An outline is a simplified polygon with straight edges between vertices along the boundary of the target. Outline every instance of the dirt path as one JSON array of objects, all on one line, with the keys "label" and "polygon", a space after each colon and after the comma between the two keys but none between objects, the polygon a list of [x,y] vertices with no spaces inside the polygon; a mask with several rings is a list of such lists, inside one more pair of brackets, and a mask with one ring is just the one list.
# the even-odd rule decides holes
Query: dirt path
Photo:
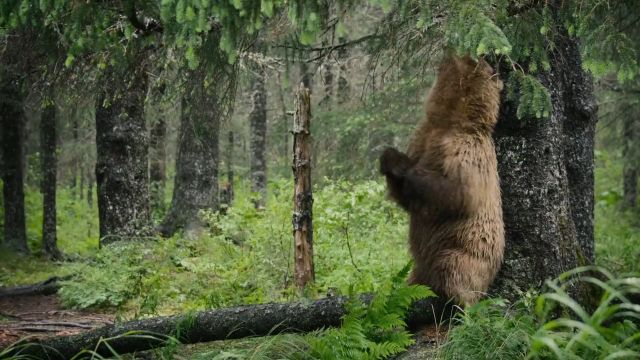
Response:
[{"label": "dirt path", "polygon": [[0,349],[26,336],[37,337],[44,337],[75,334],[93,328],[113,323],[114,315],[62,309],[58,295],[35,295],[0,299]]}]

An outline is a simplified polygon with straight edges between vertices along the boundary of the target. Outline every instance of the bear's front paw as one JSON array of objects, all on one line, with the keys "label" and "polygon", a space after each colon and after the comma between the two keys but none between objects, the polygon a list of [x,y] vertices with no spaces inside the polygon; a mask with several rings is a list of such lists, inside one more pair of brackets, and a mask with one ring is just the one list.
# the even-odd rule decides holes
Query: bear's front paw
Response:
[{"label": "bear's front paw", "polygon": [[400,177],[405,173],[409,166],[409,158],[403,153],[399,151],[394,148],[386,148],[382,154],[380,158],[380,171],[383,175],[387,176]]}]

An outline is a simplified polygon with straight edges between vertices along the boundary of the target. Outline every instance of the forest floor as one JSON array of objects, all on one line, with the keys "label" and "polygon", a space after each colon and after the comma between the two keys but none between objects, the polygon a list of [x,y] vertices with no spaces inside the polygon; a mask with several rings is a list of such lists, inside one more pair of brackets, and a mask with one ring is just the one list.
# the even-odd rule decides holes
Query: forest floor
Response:
[{"label": "forest floor", "polygon": [[15,297],[0,299],[0,349],[26,337],[35,337],[40,338],[52,336],[71,335],[109,324],[114,323],[114,315],[92,311],[76,310],[70,310],[64,309],[57,295],[36,295],[30,296]]}]

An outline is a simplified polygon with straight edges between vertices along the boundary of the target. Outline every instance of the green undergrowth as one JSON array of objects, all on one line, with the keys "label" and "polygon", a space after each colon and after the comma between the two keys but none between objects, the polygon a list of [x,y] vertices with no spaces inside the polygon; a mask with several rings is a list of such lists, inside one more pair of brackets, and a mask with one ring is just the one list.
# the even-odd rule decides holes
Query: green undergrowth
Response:
[{"label": "green undergrowth", "polygon": [[[173,313],[197,309],[210,309],[233,305],[293,300],[301,296],[293,287],[293,254],[291,220],[292,207],[291,194],[292,185],[288,180],[270,183],[267,207],[261,211],[255,210],[251,200],[251,195],[243,184],[237,188],[237,200],[227,214],[214,213],[202,214],[209,227],[199,236],[178,236],[168,239],[129,240],[110,245],[83,261],[67,266],[74,268],[74,278],[63,283],[60,294],[65,305],[74,308],[108,307],[117,309],[126,317]],[[316,282],[301,295],[308,297],[320,297],[330,293],[334,295],[375,291],[407,262],[406,237],[406,216],[385,198],[385,186],[379,182],[365,181],[357,184],[327,181],[325,185],[314,193],[314,249]]]},{"label": "green undergrowth", "polygon": [[344,317],[340,328],[331,329],[321,332],[319,336],[310,338],[310,347],[309,356],[314,359],[330,360],[335,359],[384,359],[403,351],[410,345],[414,343],[412,336],[405,328],[404,316],[413,301],[435,296],[433,292],[424,286],[406,285],[406,278],[411,267],[410,262],[385,286],[376,291],[376,295],[370,304],[365,305],[356,297],[352,297],[351,303],[347,305],[348,314]]},{"label": "green undergrowth", "polygon": [[598,264],[616,273],[627,273],[640,274],[640,224],[640,208],[633,210],[626,210],[621,208],[622,190],[622,161],[621,156],[618,152],[596,151],[596,181],[595,192],[596,196],[595,215],[596,259]]},{"label": "green undergrowth", "polygon": [[[306,334],[280,334],[258,338],[250,338],[184,346],[179,343],[179,333],[161,337],[156,334],[140,332],[131,332],[112,338],[104,338],[99,341],[112,351],[112,357],[130,359],[140,358],[171,359],[218,359],[280,359],[303,360],[372,360],[385,359],[406,350],[414,341],[404,322],[405,315],[413,301],[434,296],[434,293],[424,286],[407,284],[406,279],[411,266],[410,262],[395,275],[380,282],[380,287],[372,294],[372,301],[365,303],[356,296],[352,296],[350,301],[346,304],[347,313],[342,319],[342,326],[338,328],[322,329]],[[147,351],[138,356],[117,354],[109,345],[110,341],[127,337],[142,337],[161,341],[167,344],[163,348]],[[0,352],[0,358],[18,359],[30,344],[26,343],[17,343]],[[89,349],[74,356],[79,359],[82,355],[103,358]]]},{"label": "green undergrowth", "polygon": [[[281,180],[270,182],[266,210],[254,210],[248,183],[236,183],[236,201],[226,214],[210,213],[201,214],[208,226],[197,236],[177,235],[169,239],[128,240],[97,250],[97,209],[88,206],[86,200],[74,199],[68,189],[59,191],[59,246],[73,261],[55,264],[43,259],[38,246],[40,231],[40,195],[29,190],[27,198],[29,242],[33,255],[21,256],[0,249],[0,284],[6,286],[40,281],[52,275],[75,274],[63,284],[60,294],[65,305],[72,308],[103,308],[117,313],[121,320],[238,305],[367,292],[387,294],[393,278],[408,260],[406,245],[407,220],[405,214],[385,198],[385,184],[375,181],[350,182],[321,179],[314,193],[314,248],[316,283],[301,294],[292,287],[293,252],[291,229],[291,181]],[[541,295],[527,294],[514,303],[498,299],[490,299],[466,310],[458,320],[439,355],[446,359],[475,359],[562,358],[571,359],[632,358],[637,355],[640,336],[636,324],[627,320],[630,314],[640,316],[638,309],[619,295],[638,288],[637,277],[640,270],[640,235],[636,212],[621,209],[621,163],[618,154],[599,150],[596,155],[596,188],[595,227],[597,264],[609,270],[595,286],[604,290],[597,311],[585,310],[567,294],[565,289],[574,277],[569,276],[548,284],[548,292]],[[342,328],[303,335],[281,335],[255,339],[219,342],[193,347],[179,347],[179,351],[194,350],[186,358],[236,359],[377,358],[369,356],[388,354],[380,349],[380,319],[367,320],[371,313],[354,304]],[[388,333],[394,336],[390,350],[399,351],[410,343],[399,326]],[[160,358],[174,358],[170,347],[155,354]]]},{"label": "green undergrowth", "polygon": [[[51,276],[65,276],[74,271],[74,261],[97,253],[99,232],[97,207],[94,195],[94,205],[90,206],[85,197],[74,196],[74,191],[60,187],[57,192],[57,236],[58,246],[69,262],[50,262],[44,256],[41,243],[42,235],[42,196],[38,190],[27,186],[25,196],[26,225],[27,241],[30,251],[29,255],[16,254],[0,245],[0,286],[12,286],[35,283],[46,279]],[[0,206],[0,219],[4,216],[4,208]]]},{"label": "green undergrowth", "polygon": [[[600,268],[585,267],[571,271],[552,281],[547,281],[547,292],[535,297],[525,296],[514,304],[494,299],[484,301],[468,309],[456,320],[457,324],[449,331],[449,341],[442,347],[440,355],[444,359],[640,359],[640,307],[628,297],[640,295],[640,277],[617,277]],[[587,285],[600,294],[596,308],[592,309],[583,305],[569,294],[576,285]]]}]

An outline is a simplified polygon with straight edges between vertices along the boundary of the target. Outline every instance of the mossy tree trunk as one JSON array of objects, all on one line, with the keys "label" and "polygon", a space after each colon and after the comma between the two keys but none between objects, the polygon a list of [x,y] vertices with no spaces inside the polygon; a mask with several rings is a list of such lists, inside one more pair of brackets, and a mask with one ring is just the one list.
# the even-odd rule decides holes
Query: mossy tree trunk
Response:
[{"label": "mossy tree trunk", "polygon": [[249,115],[250,129],[251,176],[252,184],[252,191],[257,194],[254,202],[255,208],[263,208],[266,200],[266,174],[267,170],[266,157],[267,121],[267,99],[265,85],[265,69],[261,66],[256,72],[253,79],[252,104],[252,108]]},{"label": "mossy tree trunk", "polygon": [[506,236],[505,259],[492,291],[502,296],[517,297],[519,292],[541,287],[546,279],[553,278],[566,271],[581,265],[591,264],[594,260],[594,235],[593,231],[594,207],[594,139],[597,107],[593,94],[592,79],[583,71],[577,42],[566,35],[558,38],[554,52],[550,54],[551,69],[537,76],[550,91],[552,104],[552,113],[548,119],[517,118],[516,113],[517,104],[504,98],[495,135],[501,183]]},{"label": "mossy tree trunk", "polygon": [[42,109],[40,133],[41,137],[41,149],[40,153],[41,157],[42,175],[43,215],[42,240],[44,253],[51,259],[57,259],[61,258],[61,254],[57,246],[56,211],[57,145],[57,116],[56,105],[49,100]]},{"label": "mossy tree trunk", "polygon": [[0,123],[2,127],[2,136],[1,143],[4,163],[3,176],[4,222],[4,243],[13,249],[22,252],[28,252],[26,237],[26,228],[25,217],[23,160],[24,156],[24,125],[25,119],[23,109],[23,98],[21,82],[18,78],[0,74]]},{"label": "mossy tree trunk", "polygon": [[163,213],[164,210],[164,199],[166,179],[166,153],[165,149],[166,135],[166,120],[161,113],[160,117],[152,121],[150,133],[150,184],[151,202],[153,209]]},{"label": "mossy tree trunk", "polygon": [[30,42],[26,33],[5,33],[6,41],[5,46],[0,56],[0,123],[1,131],[0,146],[2,150],[4,167],[2,173],[4,209],[4,241],[7,246],[21,252],[28,252],[26,233],[24,193],[24,182],[25,116],[23,108],[25,96],[25,67],[23,55],[29,54]]},{"label": "mossy tree trunk", "polygon": [[183,228],[189,230],[200,228],[199,210],[215,210],[218,205],[218,151],[220,116],[216,102],[216,95],[204,88],[204,78],[196,70],[189,78],[188,92],[183,96],[181,121],[178,142],[178,153],[176,159],[176,172],[171,206],[159,230],[165,236],[171,236],[179,229]]},{"label": "mossy tree trunk", "polygon": [[147,75],[141,60],[132,63],[128,66],[107,69],[100,79],[104,89],[97,98],[95,119],[96,123],[96,146],[97,150],[96,175],[100,229],[100,245],[119,240],[149,235],[150,226],[148,159],[149,140],[143,112],[147,88]]},{"label": "mossy tree trunk", "polygon": [[185,70],[185,91],[183,96],[181,121],[178,139],[178,151],[176,159],[176,172],[171,206],[158,230],[164,236],[171,236],[180,228],[197,231],[201,226],[199,215],[200,210],[217,210],[219,205],[218,177],[219,163],[219,131],[221,121],[229,115],[235,91],[236,67],[228,65],[225,55],[218,48],[219,33],[213,32],[201,47],[202,59],[200,66],[194,70]]}]

